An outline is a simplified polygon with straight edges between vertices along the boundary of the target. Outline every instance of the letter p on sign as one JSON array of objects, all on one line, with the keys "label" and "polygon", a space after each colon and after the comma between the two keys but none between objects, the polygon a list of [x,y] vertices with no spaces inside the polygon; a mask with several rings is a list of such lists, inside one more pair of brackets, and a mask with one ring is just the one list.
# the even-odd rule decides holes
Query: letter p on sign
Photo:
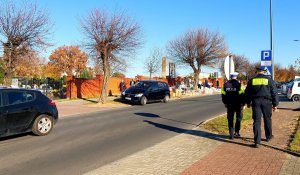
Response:
[{"label": "letter p on sign", "polygon": [[270,52],[264,52],[264,58],[262,59],[264,59],[268,58],[270,54],[268,53]]},{"label": "letter p on sign", "polygon": [[263,50],[265,51],[261,51],[261,61],[271,61],[272,59],[272,54],[271,50]]}]

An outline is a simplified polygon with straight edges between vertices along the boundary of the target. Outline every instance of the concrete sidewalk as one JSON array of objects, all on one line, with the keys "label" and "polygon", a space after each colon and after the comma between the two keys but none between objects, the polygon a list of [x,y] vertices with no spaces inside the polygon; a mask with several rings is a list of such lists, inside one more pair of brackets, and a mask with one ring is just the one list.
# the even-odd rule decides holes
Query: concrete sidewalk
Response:
[{"label": "concrete sidewalk", "polygon": [[90,175],[175,175],[179,174],[186,175],[217,175],[221,174],[266,175],[300,175],[300,159],[299,154],[291,154],[285,151],[292,132],[291,127],[300,116],[300,112],[295,110],[300,105],[295,103],[287,103],[283,102],[280,106],[279,111],[273,114],[273,133],[275,137],[269,143],[263,140],[261,148],[253,148],[249,146],[253,144],[252,126],[247,127],[245,130],[241,131],[242,137],[231,140],[227,139],[229,136],[211,133],[199,127],[192,130],[185,130],[180,128],[176,128],[152,122],[148,124],[164,129],[167,128],[171,132],[175,132],[184,133],[134,154],[112,163],[94,170],[85,174]]}]

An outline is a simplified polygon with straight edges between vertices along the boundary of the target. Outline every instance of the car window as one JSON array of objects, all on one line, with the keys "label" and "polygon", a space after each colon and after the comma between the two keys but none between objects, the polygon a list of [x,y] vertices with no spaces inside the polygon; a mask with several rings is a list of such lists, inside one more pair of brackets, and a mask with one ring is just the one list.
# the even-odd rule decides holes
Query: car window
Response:
[{"label": "car window", "polygon": [[34,92],[26,92],[25,94],[26,102],[29,102],[34,100]]},{"label": "car window", "polygon": [[153,83],[151,87],[153,91],[154,90],[158,90],[159,88],[158,84],[157,83]]},{"label": "car window", "polygon": [[8,101],[8,105],[13,105],[22,103],[29,102],[34,100],[34,94],[33,92],[17,91],[8,91],[10,92],[6,92],[7,97]]},{"label": "car window", "polygon": [[300,81],[298,84],[298,87],[300,87]]},{"label": "car window", "polygon": [[160,89],[168,89],[168,85],[166,83],[162,82],[158,82],[158,85]]},{"label": "car window", "polygon": [[134,86],[138,88],[148,89],[151,85],[151,83],[147,82],[140,82],[142,81],[139,82]]}]

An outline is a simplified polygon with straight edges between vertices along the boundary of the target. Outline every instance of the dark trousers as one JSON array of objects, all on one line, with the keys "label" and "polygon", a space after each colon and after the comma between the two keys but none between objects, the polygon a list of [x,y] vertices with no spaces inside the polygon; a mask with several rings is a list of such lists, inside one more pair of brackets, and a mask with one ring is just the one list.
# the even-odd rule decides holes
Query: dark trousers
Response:
[{"label": "dark trousers", "polygon": [[[241,109],[241,105],[232,105],[234,106],[227,105],[227,116],[229,132],[230,135],[233,136],[234,132],[239,133],[240,127],[241,127],[241,123],[243,116],[243,110]],[[236,118],[235,127],[233,127],[234,123],[234,114],[236,114]]]},{"label": "dark trousers", "polygon": [[272,122],[271,118],[272,114],[272,104],[270,100],[262,98],[252,99],[252,108],[253,116],[252,114],[253,122],[253,128],[254,138],[254,142],[258,144],[261,142],[261,116],[263,116],[264,122],[264,126],[266,139],[268,139],[272,137]]}]

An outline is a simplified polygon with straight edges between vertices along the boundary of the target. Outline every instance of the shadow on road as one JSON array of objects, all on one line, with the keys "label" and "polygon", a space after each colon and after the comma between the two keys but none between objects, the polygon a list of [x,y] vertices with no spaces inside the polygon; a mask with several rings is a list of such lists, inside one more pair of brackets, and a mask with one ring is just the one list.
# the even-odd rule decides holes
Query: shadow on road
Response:
[{"label": "shadow on road", "polygon": [[8,140],[18,139],[26,136],[31,136],[35,137],[35,135],[33,133],[29,132],[27,133],[23,133],[9,136],[5,136],[0,138],[0,142]]},{"label": "shadow on road", "polygon": [[210,139],[223,142],[229,143],[236,144],[248,147],[251,147],[252,144],[247,144],[239,142],[238,141],[228,140],[228,136],[226,135],[210,133],[205,131],[197,130],[192,130],[180,128],[172,126],[162,124],[154,122],[148,120],[144,120],[144,122],[154,126],[158,128],[159,128],[182,134],[183,133],[192,135],[196,136]]},{"label": "shadow on road", "polygon": [[200,124],[195,124],[182,121],[171,119],[158,116],[160,115],[149,113],[133,113],[136,115],[144,117],[159,118],[166,120],[167,120],[175,122],[182,123],[195,126],[197,126]]},{"label": "shadow on road", "polygon": [[158,118],[160,118],[160,116],[155,114],[149,113],[135,113],[133,114],[145,117]]},{"label": "shadow on road", "polygon": [[296,111],[300,111],[300,108],[296,109],[292,108],[280,108],[279,106],[278,110],[285,110]]},{"label": "shadow on road", "polygon": [[80,98],[80,99],[93,103],[98,103],[98,101],[97,100],[93,100],[84,98]]}]

